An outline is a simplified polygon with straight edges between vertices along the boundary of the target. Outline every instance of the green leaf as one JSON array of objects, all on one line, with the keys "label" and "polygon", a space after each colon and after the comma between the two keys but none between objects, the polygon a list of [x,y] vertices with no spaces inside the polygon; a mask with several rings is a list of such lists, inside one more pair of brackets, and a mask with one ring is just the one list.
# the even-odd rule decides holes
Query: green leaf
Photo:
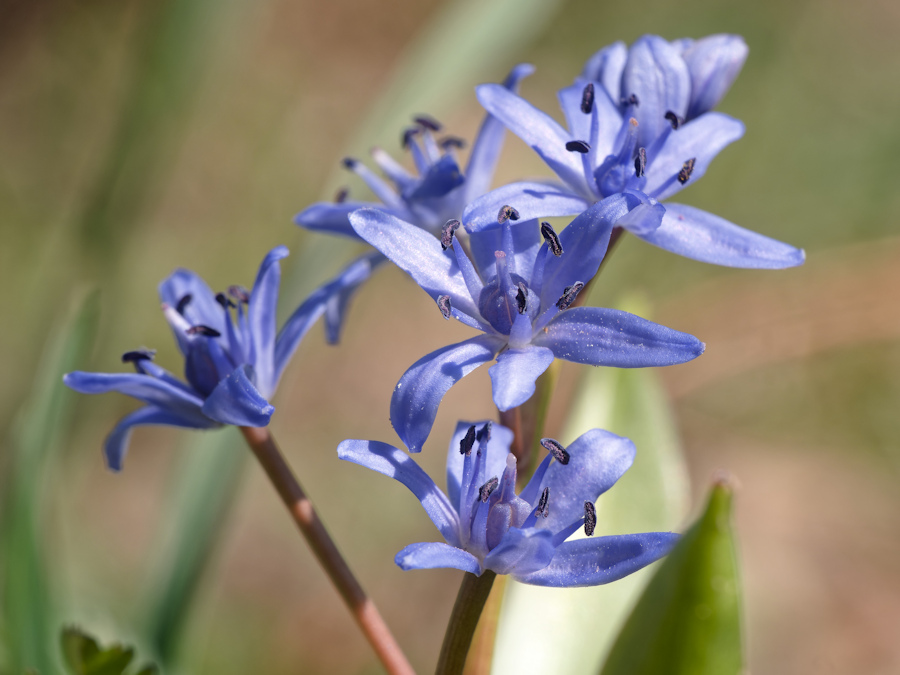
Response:
[{"label": "green leaf", "polygon": [[714,485],[705,512],[658,568],[620,634],[602,671],[603,675],[737,675],[743,668],[739,583],[731,519],[732,489],[723,481]]},{"label": "green leaf", "polygon": [[56,450],[71,426],[71,415],[76,396],[62,385],[62,376],[87,360],[96,332],[99,316],[99,294],[75,291],[68,305],[76,309],[54,327],[40,357],[32,388],[20,410],[8,440],[10,451],[4,477],[2,527],[0,531],[0,550],[4,551],[2,571],[4,629],[11,669],[16,673],[30,667],[49,674],[58,671],[54,657],[55,627],[52,582],[47,572],[42,535],[45,529],[42,519],[46,495],[43,489],[54,467],[46,461]]},{"label": "green leaf", "polygon": [[[99,646],[96,640],[79,629],[72,627],[63,628],[61,639],[61,644],[65,663],[69,671],[74,675],[123,675],[134,658],[134,648],[117,645],[104,649]],[[137,675],[149,675],[156,672],[155,666],[148,664],[139,671]]]},{"label": "green leaf", "polygon": [[[567,444],[591,428],[603,428],[633,439],[637,449],[635,463],[610,491],[597,500],[598,534],[619,534],[650,531],[670,531],[678,528],[686,515],[689,495],[687,473],[671,411],[655,372],[651,369],[584,368],[580,385],[571,405],[568,419],[560,439]],[[524,672],[563,672],[573,675],[596,673],[608,652],[614,638],[653,571],[645,569],[612,584],[597,587],[561,590],[533,587],[509,581],[501,615],[492,673],[503,675]],[[644,305],[633,298],[621,304],[624,309],[646,317],[649,313]],[[527,639],[537,616],[542,617],[541,640]],[[572,626],[590,627],[591,640],[585,640],[583,630],[572,630]]]}]

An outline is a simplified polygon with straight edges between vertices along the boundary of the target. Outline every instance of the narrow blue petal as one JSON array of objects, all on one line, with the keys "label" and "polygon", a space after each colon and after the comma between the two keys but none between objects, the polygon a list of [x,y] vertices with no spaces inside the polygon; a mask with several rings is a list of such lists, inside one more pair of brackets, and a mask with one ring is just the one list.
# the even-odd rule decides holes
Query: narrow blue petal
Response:
[{"label": "narrow blue petal", "polygon": [[[465,456],[459,452],[460,442],[467,432],[470,426],[475,425],[477,431],[481,431],[487,421],[483,420],[474,422],[459,421],[449,444],[447,456],[447,494],[452,504],[459,504],[460,488],[462,484]],[[485,474],[489,476],[500,476],[505,468],[506,458],[513,440],[513,433],[505,427],[496,423],[492,423],[491,432],[491,437],[488,443],[485,460]],[[479,445],[476,440],[474,453]]]},{"label": "narrow blue petal", "polygon": [[433,542],[410,544],[395,556],[395,563],[404,570],[419,569],[454,568],[480,576],[482,569],[478,559],[469,553],[458,548],[443,543]]},{"label": "narrow blue petal", "polygon": [[[192,298],[183,306],[183,316],[188,325],[205,325],[216,330],[221,333],[225,332],[224,312],[222,308],[215,300],[215,296],[205,281],[191,270],[179,268],[160,283],[158,289],[159,297],[161,302],[173,308],[177,307],[180,301],[188,295]],[[176,338],[180,346],[183,346],[184,336],[176,332]]]},{"label": "narrow blue petal", "polygon": [[613,225],[641,202],[633,195],[615,194],[593,205],[575,218],[559,235],[563,250],[562,256],[556,257],[549,254],[545,259],[540,291],[542,312],[552,308],[567,287],[578,281],[588,283],[596,273],[607,249]]},{"label": "narrow blue petal", "polygon": [[459,520],[458,515],[447,497],[409,455],[394,446],[382,442],[361,440],[345,440],[339,444],[337,451],[340,459],[360,465],[394,479],[406,486],[417,498],[432,521],[445,539],[453,545],[459,544]]},{"label": "narrow blue petal", "polygon": [[639,236],[646,241],[666,250],[703,262],[739,268],[778,269],[802,265],[806,257],[803,250],[740,227],[722,218],[693,207],[674,203],[666,203],[662,226],[654,232]]},{"label": "narrow blue petal", "polygon": [[523,529],[511,527],[497,546],[491,550],[484,560],[484,567],[499,574],[526,575],[533,573],[546,567],[554,557],[554,547],[551,533],[546,530],[537,530],[533,528]]},{"label": "narrow blue petal", "polygon": [[587,60],[581,74],[583,78],[602,84],[608,97],[614,102],[618,103],[621,96],[621,80],[628,54],[628,50],[624,42],[619,41],[598,51]]},{"label": "narrow blue petal", "polygon": [[577,192],[586,195],[591,194],[585,179],[582,162],[578,153],[569,152],[565,146],[567,142],[573,140],[570,134],[551,118],[520,97],[499,85],[485,84],[476,88],[477,98],[484,108],[533,149],[563,181]]},{"label": "narrow blue petal", "polygon": [[619,310],[590,307],[576,307],[560,313],[535,337],[534,344],[550,348],[557,358],[587,364],[628,368],[673,365],[692,360],[703,353],[705,345],[692,335],[677,331]]},{"label": "narrow blue petal", "polygon": [[659,36],[645,35],[631,46],[623,73],[621,93],[623,99],[635,93],[640,104],[628,108],[638,122],[638,146],[649,147],[653,140],[661,134],[670,123],[665,118],[665,113],[670,110],[680,117],[686,116],[690,97],[690,73],[678,50]]},{"label": "narrow blue petal", "polygon": [[259,389],[263,396],[268,397],[274,393],[275,375],[275,345],[277,329],[276,320],[276,313],[280,280],[280,266],[277,262],[289,255],[288,249],[282,245],[271,250],[262,261],[252,290],[248,306],[248,320],[255,347],[255,360],[253,364]]},{"label": "narrow blue petal", "polygon": [[[718,153],[728,145],[743,136],[745,126],[740,121],[721,113],[709,112],[671,132],[658,155],[650,159],[650,163],[646,173],[647,181],[643,189],[647,194],[661,201],[691,185],[704,175],[709,165]],[[685,162],[695,158],[693,169],[688,180],[683,184],[679,182],[678,176]]]},{"label": "narrow blue petal", "polygon": [[567,447],[570,458],[569,463],[565,465],[552,461],[535,487],[531,485],[526,494],[540,494],[545,487],[549,488],[549,517],[538,519],[536,527],[548,530],[554,534],[583,517],[585,501],[593,502],[616,483],[619,478],[631,467],[635,456],[635,446],[630,440],[601,429],[593,429],[582,435]]},{"label": "narrow blue petal", "polygon": [[705,37],[694,42],[682,54],[690,73],[691,81],[691,98],[686,118],[691,119],[713,109],[725,95],[740,72],[748,54],[748,46],[739,35],[718,34]]},{"label": "narrow blue petal", "polygon": [[168,410],[199,423],[204,422],[200,409],[203,403],[202,399],[155,377],[134,373],[94,373],[77,371],[65,375],[63,379],[64,384],[74,390],[86,394],[99,394],[114,391],[122,393],[149,404]]},{"label": "narrow blue petal", "polygon": [[592,138],[591,128],[592,114],[585,114],[581,109],[583,93],[588,81],[582,78],[577,78],[574,84],[558,92],[558,98],[568,124],[572,138],[587,141],[591,146],[591,153],[601,160],[614,152],[614,143],[623,120],[617,104],[612,101],[605,91],[595,89],[594,107],[598,117],[598,138]]},{"label": "narrow blue petal", "polygon": [[435,300],[441,295],[449,295],[453,307],[471,316],[479,316],[477,308],[468,292],[465,282],[451,253],[442,251],[440,241],[433,235],[409,223],[381,211],[373,209],[365,209],[351,213],[350,220],[358,234],[409,275]]},{"label": "narrow blue petal", "polygon": [[215,421],[209,419],[194,417],[186,418],[167,410],[150,405],[140,408],[121,419],[107,437],[104,443],[104,455],[108,468],[114,471],[121,471],[130,440],[133,427],[140,425],[165,425],[189,428],[213,428],[219,426]]},{"label": "narrow blue petal", "polygon": [[463,342],[444,347],[423,357],[410,367],[396,385],[391,401],[390,412],[392,425],[410,452],[420,452],[431,430],[440,402],[450,387],[476,368],[491,360],[503,345],[503,340],[491,335],[480,335]]},{"label": "narrow blue petal", "polygon": [[641,193],[634,191],[628,191],[642,200],[641,204],[632,209],[614,224],[634,234],[640,236],[651,234],[659,228],[667,208],[663,205]]},{"label": "narrow blue petal", "polygon": [[556,549],[553,559],[547,567],[528,575],[513,577],[519,582],[538,586],[565,587],[595,586],[618,580],[642,568],[669,553],[679,539],[678,534],[661,532],[589,538],[565,542]]},{"label": "narrow blue petal", "polygon": [[237,426],[260,427],[267,426],[275,409],[261,394],[251,381],[248,371],[253,371],[248,364],[236,369],[227,377],[221,380],[203,404],[202,409],[203,414],[218,422]]},{"label": "narrow blue petal", "polygon": [[519,350],[510,349],[497,356],[497,363],[488,370],[492,381],[493,399],[500,411],[507,411],[524,403],[534,394],[536,380],[550,365],[554,359],[552,351],[546,348],[530,346]]},{"label": "narrow blue petal", "polygon": [[294,217],[295,224],[310,230],[345,236],[355,239],[360,239],[350,224],[348,217],[351,212],[363,208],[386,208],[379,204],[366,202],[345,202],[341,203],[319,202],[311,205]]},{"label": "narrow blue petal", "polygon": [[583,212],[591,203],[583,197],[564,185],[531,181],[507,184],[480,197],[468,205],[463,213],[463,223],[470,234],[487,230],[499,230],[498,212],[505,205],[513,206],[520,214],[519,222],[513,225],[513,230],[519,229],[524,222],[535,219],[574,215]]},{"label": "narrow blue petal", "polygon": [[[464,188],[463,205],[470,202],[490,189],[496,167],[502,147],[506,129],[502,122],[488,113],[484,120],[472,146],[466,169],[466,180]],[[518,93],[520,81],[534,72],[534,67],[530,64],[519,64],[513,68],[502,85],[514,93]]]},{"label": "narrow blue petal", "polygon": [[427,171],[409,194],[404,195],[404,199],[413,200],[432,199],[442,197],[463,183],[464,179],[454,158],[450,154],[442,156],[439,161],[429,167]]}]

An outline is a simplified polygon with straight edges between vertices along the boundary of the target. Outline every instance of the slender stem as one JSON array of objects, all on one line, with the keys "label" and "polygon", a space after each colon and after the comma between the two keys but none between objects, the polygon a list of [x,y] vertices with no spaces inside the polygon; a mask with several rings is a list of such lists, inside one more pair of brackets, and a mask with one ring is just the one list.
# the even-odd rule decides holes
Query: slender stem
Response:
[{"label": "slender stem", "polygon": [[436,675],[460,675],[463,671],[469,650],[480,616],[493,584],[496,574],[488,569],[479,576],[466,572],[460,587],[450,618],[436,669]]},{"label": "slender stem", "polygon": [[319,518],[311,502],[304,492],[281,453],[267,428],[241,427],[243,435],[270,479],[313,552],[341,595],[364,634],[388,672],[393,675],[414,675],[414,671],[385,623],[372,600],[366,595]]},{"label": "slender stem", "polygon": [[463,675],[488,675],[491,671],[496,637],[503,597],[508,579],[507,575],[501,575],[496,578],[484,607],[470,648]]}]

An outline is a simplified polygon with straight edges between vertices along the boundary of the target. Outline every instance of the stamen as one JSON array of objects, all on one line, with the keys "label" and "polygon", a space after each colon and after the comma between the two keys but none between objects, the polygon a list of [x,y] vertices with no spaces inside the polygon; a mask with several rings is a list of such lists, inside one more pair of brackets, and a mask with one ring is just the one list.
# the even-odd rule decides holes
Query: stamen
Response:
[{"label": "stamen", "polygon": [[550,438],[542,438],[540,441],[541,446],[545,448],[560,464],[565,465],[569,463],[570,456],[564,447],[557,440]]},{"label": "stamen", "polygon": [[418,127],[411,127],[404,130],[402,135],[401,142],[401,146],[405,149],[409,148],[412,142],[413,137],[420,133],[421,129]]},{"label": "stamen", "polygon": [[569,308],[575,300],[578,294],[584,287],[584,283],[580,281],[577,281],[570,286],[565,287],[563,293],[556,303],[556,307],[561,311]]},{"label": "stamen", "polygon": [[437,304],[442,314],[445,319],[449,320],[451,313],[451,300],[449,295],[440,295],[437,299]]},{"label": "stamen", "polygon": [[434,132],[439,132],[443,128],[441,124],[433,118],[427,115],[418,115],[413,118],[414,122],[420,126]]},{"label": "stamen", "polygon": [[488,442],[491,437],[492,425],[492,421],[487,421],[483,427],[479,430],[476,437],[479,442]]},{"label": "stamen", "polygon": [[454,136],[446,136],[439,141],[440,147],[444,150],[448,150],[449,148],[462,149],[466,147],[466,142],[464,139]]},{"label": "stamen", "polygon": [[144,360],[153,360],[157,350],[142,348],[135,350],[129,351],[123,354],[121,358],[123,363],[135,363]]},{"label": "stamen", "polygon": [[479,498],[482,503],[486,503],[491,495],[497,488],[499,484],[499,479],[495,475],[479,488]]},{"label": "stamen", "polygon": [[513,206],[505,205],[499,210],[497,219],[499,224],[503,224],[509,220],[515,221],[519,220],[519,212]]},{"label": "stamen", "polygon": [[590,145],[586,141],[580,140],[574,140],[566,143],[565,147],[567,151],[574,152],[578,152],[582,154],[587,154],[590,150]]},{"label": "stamen", "polygon": [[545,487],[541,494],[536,510],[536,516],[547,518],[549,515],[549,487]]},{"label": "stamen", "polygon": [[591,114],[593,108],[595,95],[594,87],[593,83],[588,83],[584,89],[580,109],[585,114]]},{"label": "stamen", "polygon": [[644,174],[647,161],[647,153],[645,147],[640,147],[634,161],[635,171],[636,177],[642,177]]},{"label": "stamen", "polygon": [[225,293],[220,292],[215,295],[215,301],[227,311],[231,307],[237,306],[230,300],[228,298]]},{"label": "stamen", "polygon": [[233,285],[228,287],[228,294],[233,298],[239,302],[242,302],[248,305],[250,298],[250,292],[245,288],[239,285]]},{"label": "stamen", "polygon": [[349,195],[349,190],[345,187],[341,187],[337,192],[334,198],[334,202],[339,204],[344,203],[347,199]]},{"label": "stamen", "polygon": [[200,324],[188,328],[185,332],[189,335],[201,335],[205,337],[220,337],[221,333],[213,328]]},{"label": "stamen", "polygon": [[639,104],[639,100],[636,94],[632,93],[629,97],[621,100],[621,105],[633,105],[638,108]]},{"label": "stamen", "polygon": [[476,437],[475,425],[471,425],[464,436],[460,441],[460,454],[468,456],[473,449]]},{"label": "stamen", "polygon": [[596,512],[594,504],[588,501],[584,501],[584,531],[587,536],[592,536],[596,526]]},{"label": "stamen", "polygon": [[355,169],[359,162],[355,158],[347,157],[342,160],[342,164],[345,169],[351,170]]},{"label": "stamen", "polygon": [[517,285],[518,290],[516,295],[517,309],[520,314],[525,314],[527,307],[527,288],[524,282],[519,282]]},{"label": "stamen", "polygon": [[664,117],[671,123],[673,130],[677,130],[684,122],[686,120],[670,110],[665,113]]},{"label": "stamen", "polygon": [[183,316],[186,308],[192,300],[192,294],[188,293],[178,300],[175,308],[177,312]]},{"label": "stamen", "polygon": [[452,219],[446,222],[442,227],[440,239],[442,250],[447,250],[452,245],[454,232],[461,226],[460,220]]},{"label": "stamen", "polygon": [[558,235],[548,222],[541,222],[540,227],[540,231],[550,250],[554,256],[558,257],[564,252]]},{"label": "stamen", "polygon": [[689,179],[693,171],[696,159],[697,158],[691,158],[684,163],[682,168],[679,172],[677,178],[682,185],[686,183]]}]

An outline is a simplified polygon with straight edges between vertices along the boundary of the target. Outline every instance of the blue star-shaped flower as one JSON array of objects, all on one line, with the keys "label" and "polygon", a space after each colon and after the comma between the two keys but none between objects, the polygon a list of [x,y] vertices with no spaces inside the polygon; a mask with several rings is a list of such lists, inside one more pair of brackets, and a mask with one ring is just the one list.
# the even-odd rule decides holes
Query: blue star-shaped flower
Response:
[{"label": "blue star-shaped flower", "polygon": [[267,425],[275,408],[267,401],[275,392],[280,376],[304,335],[320,315],[330,315],[329,337],[336,338],[349,295],[369,276],[376,253],[353,263],[332,281],[316,291],[295,311],[276,335],[276,309],[280,277],[280,260],[289,254],[283,245],[270,251],[261,263],[252,292],[234,285],[225,293],[214,294],[201,278],[189,270],[178,269],[158,286],[163,311],[184,356],[186,384],[153,362],[154,351],[143,349],[125,353],[121,359],[132,364],[137,373],[94,373],[78,371],[65,375],[64,384],[81,393],[96,394],[117,391],[133,397],[147,404],[120,420],[105,441],[104,452],[109,468],[120,471],[133,426],[153,424],[193,428],[214,428],[225,424],[256,427]]},{"label": "blue star-shaped flower", "polygon": [[[618,193],[635,193],[650,206],[671,197],[702,176],[717,153],[744,134],[743,123],[711,109],[720,101],[739,72],[748,50],[739,36],[713,35],[696,41],[682,40],[671,43],[658,36],[646,35],[628,49],[619,42],[594,54],[572,86],[559,91],[559,100],[568,125],[566,129],[514,93],[490,83],[477,88],[478,99],[486,109],[535,150],[560,179],[561,183],[524,182],[507,185],[478,199],[467,208],[463,220],[471,233],[490,223],[499,205],[514,203],[525,218],[576,215],[596,201]],[[701,261],[734,267],[781,268],[802,264],[804,251],[745,229],[694,207],[668,202],[664,208],[631,213],[616,225],[659,247]]]},{"label": "blue star-shaped flower", "polygon": [[[497,119],[487,114],[474,142],[464,175],[457,164],[456,151],[465,144],[455,136],[437,140],[434,134],[442,129],[437,122],[425,116],[415,117],[416,125],[404,131],[403,144],[411,153],[418,174],[411,174],[383,150],[376,148],[372,153],[372,157],[389,181],[382,179],[361,162],[349,158],[344,160],[344,166],[361,177],[380,202],[344,201],[346,195],[342,190],[337,203],[320,202],[310,206],[295,217],[296,224],[312,230],[357,237],[347,217],[355,210],[368,207],[378,208],[437,235],[446,219],[460,218],[466,204],[489,190],[504,138],[505,128]],[[533,66],[522,64],[513,69],[500,87],[511,92],[517,91],[519,82],[533,71]]]},{"label": "blue star-shaped flower", "polygon": [[636,211],[651,208],[632,195],[618,194],[594,205],[577,217],[557,236],[549,224],[532,222],[510,226],[516,210],[505,205],[494,228],[469,239],[472,259],[452,234],[459,221],[447,222],[440,242],[418,227],[378,210],[365,208],[349,215],[356,232],[414,279],[436,301],[445,318],[453,317],[483,334],[438,350],[415,362],[397,384],[391,402],[391,422],[409,450],[418,452],[429,434],[442,397],[460,378],[497,356],[497,363],[490,368],[494,401],[502,412],[522,404],[535,392],[535,380],[557,358],[585,364],[624,367],[664,366],[684,362],[700,356],[705,346],[694,337],[617,310],[589,307],[571,307],[579,290],[596,274],[608,245],[612,224]]},{"label": "blue star-shaped flower", "polygon": [[[447,543],[414,543],[398,553],[394,561],[404,570],[449,567],[480,575],[486,570],[508,575],[525,584],[555,587],[593,586],[614,581],[640,569],[670,552],[679,535],[664,532],[592,537],[596,521],[594,501],[614,484],[633,463],[635,451],[632,441],[595,428],[564,448],[551,438],[541,441],[550,451],[520,494],[516,496],[516,458],[509,450],[513,434],[504,427],[486,422],[460,422],[450,444],[447,462],[447,491],[446,495],[407,453],[386,443],[348,439],[338,446],[339,457],[396,479],[412,491]],[[565,541],[581,527],[590,537]]]}]

